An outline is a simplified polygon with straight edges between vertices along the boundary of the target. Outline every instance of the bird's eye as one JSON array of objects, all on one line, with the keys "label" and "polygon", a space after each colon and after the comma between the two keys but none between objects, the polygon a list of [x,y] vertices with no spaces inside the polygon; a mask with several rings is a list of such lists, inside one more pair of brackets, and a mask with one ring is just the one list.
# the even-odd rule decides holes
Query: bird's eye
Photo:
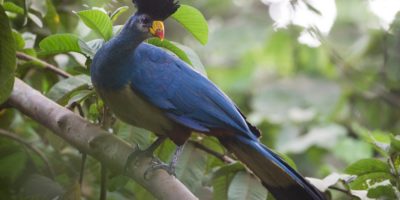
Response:
[{"label": "bird's eye", "polygon": [[151,20],[147,17],[143,17],[141,20],[142,24],[150,24],[151,22]]}]

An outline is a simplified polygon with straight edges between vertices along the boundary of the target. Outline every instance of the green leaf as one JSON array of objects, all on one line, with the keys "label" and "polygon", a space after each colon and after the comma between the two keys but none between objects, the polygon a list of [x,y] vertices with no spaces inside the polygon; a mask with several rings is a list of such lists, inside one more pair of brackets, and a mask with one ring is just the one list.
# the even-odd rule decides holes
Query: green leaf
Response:
[{"label": "green leaf", "polygon": [[112,22],[115,22],[122,13],[126,12],[129,8],[128,6],[124,6],[120,7],[113,12],[110,17]]},{"label": "green leaf", "polygon": [[56,33],[60,24],[60,17],[52,1],[53,0],[46,0],[47,12],[45,16],[44,15],[44,20],[46,25],[52,33]]},{"label": "green leaf", "polygon": [[381,155],[386,156],[387,156],[390,149],[390,142],[391,144],[390,134],[379,130],[371,131],[360,125],[356,123],[352,123],[352,128],[356,134],[360,136],[363,140],[374,145],[374,147]]},{"label": "green leaf", "polygon": [[73,104],[74,103],[80,103],[84,101],[90,97],[93,96],[95,96],[95,91],[93,90],[83,90],[81,91],[80,91],[76,94],[72,95],[68,102],[67,107]]},{"label": "green leaf", "polygon": [[17,5],[12,2],[5,2],[3,5],[5,11],[7,11],[15,13],[22,15],[24,15],[24,9],[21,7]]},{"label": "green leaf", "polygon": [[81,40],[80,39],[78,43],[80,47],[80,48],[85,55],[92,59],[93,59],[98,50],[104,45],[105,41],[102,39],[97,39],[86,42],[85,42]]},{"label": "green leaf", "polygon": [[392,180],[393,178],[390,174],[383,172],[376,172],[374,173],[370,173],[359,176],[352,182],[349,184],[351,189],[356,190],[365,190],[369,188],[375,184],[387,180]]},{"label": "green leaf", "polygon": [[178,22],[196,38],[201,44],[205,45],[208,41],[208,25],[206,20],[200,11],[193,7],[186,5],[181,5],[179,9],[172,16],[172,18],[176,20]]},{"label": "green leaf", "polygon": [[33,174],[24,179],[25,181],[22,186],[21,192],[18,194],[20,198],[18,199],[59,199],[59,197],[63,195],[64,191],[61,185],[54,181],[46,177],[41,175]]},{"label": "green leaf", "polygon": [[[354,162],[354,161],[366,158],[372,157],[373,155],[373,149],[371,145],[363,141],[354,139],[352,138],[344,138],[337,143],[333,149],[333,154],[345,161],[349,164]],[[352,153],[347,153],[350,152]]]},{"label": "green leaf", "polygon": [[22,173],[25,168],[26,168],[27,158],[26,153],[22,151],[22,149],[2,157],[0,157],[0,163],[2,163],[0,166],[0,177],[2,178],[6,177],[12,180],[13,181],[17,179]]},{"label": "green leaf", "polygon": [[13,37],[15,41],[17,51],[18,50],[22,50],[25,46],[25,42],[21,34],[18,32],[14,30],[13,31]]},{"label": "green leaf", "polygon": [[376,187],[369,189],[367,195],[370,198],[379,199],[392,200],[396,200],[397,198],[394,188],[389,182],[387,185],[380,185]]},{"label": "green leaf", "polygon": [[111,192],[119,190],[124,188],[124,186],[128,183],[129,179],[128,177],[120,175],[110,178],[107,182],[108,182],[107,185],[109,191]]},{"label": "green leaf", "polygon": [[169,162],[169,160],[174,152],[175,152],[176,148],[176,146],[171,140],[167,140],[161,145],[160,146],[156,151],[155,155],[159,158],[164,162]]},{"label": "green leaf", "polygon": [[213,189],[213,199],[224,199],[222,200],[228,199],[228,191],[230,183],[233,177],[227,176],[222,176],[213,180],[213,185],[212,183]]},{"label": "green leaf", "polygon": [[397,136],[390,135],[390,145],[391,151],[396,152],[400,152],[400,137],[399,135],[395,135]]},{"label": "green leaf", "polygon": [[233,174],[237,172],[238,171],[244,170],[245,168],[240,162],[236,162],[228,165],[225,165],[215,170],[212,175],[212,179],[213,179],[217,178],[221,176],[225,176],[229,174]]},{"label": "green leaf", "polygon": [[356,162],[347,167],[345,170],[346,173],[360,176],[365,174],[377,172],[390,173],[390,169],[386,162],[376,159],[370,158],[368,159],[363,159]]},{"label": "green leaf", "polygon": [[14,73],[16,66],[16,50],[15,43],[11,28],[9,22],[8,18],[2,6],[0,4],[0,63],[0,104],[7,100],[13,88],[14,80]]},{"label": "green leaf", "polygon": [[94,31],[104,39],[108,41],[112,36],[113,29],[111,20],[107,14],[99,10],[83,10],[85,11],[80,11],[76,13],[87,26]]},{"label": "green leaf", "polygon": [[50,90],[47,94],[48,97],[61,105],[65,105],[67,104],[70,97],[77,91],[89,88],[91,84],[90,77],[86,75],[79,75],[66,79],[62,80],[55,84]]},{"label": "green leaf", "polygon": [[185,52],[170,41],[169,41],[165,39],[162,42],[160,39],[156,38],[152,38],[147,41],[150,44],[160,47],[164,48],[170,51],[180,58],[180,59],[184,61],[190,65],[192,65],[192,64]]},{"label": "green leaf", "polygon": [[195,191],[201,184],[201,180],[203,179],[206,166],[206,154],[197,148],[194,147],[191,143],[187,143],[185,146],[183,151],[179,159],[176,170],[176,175],[191,191]]},{"label": "green leaf", "polygon": [[179,48],[185,52],[187,56],[190,61],[191,62],[187,64],[189,64],[198,72],[207,77],[207,73],[205,68],[201,61],[199,56],[198,56],[194,50],[184,45],[175,42],[171,42],[174,44]]},{"label": "green leaf", "polygon": [[55,34],[57,35],[52,35],[45,38],[39,43],[39,47],[43,51],[39,53],[43,55],[55,54],[73,52],[83,53],[79,45],[79,40],[80,40],[76,35],[70,34]]},{"label": "green leaf", "polygon": [[244,171],[241,171],[237,173],[233,179],[229,188],[228,195],[228,199],[231,200],[244,200],[242,199],[251,200],[265,200],[267,197],[267,191],[262,185],[258,179],[248,173]]},{"label": "green leaf", "polygon": [[150,44],[166,49],[170,51],[180,58],[182,60],[193,67],[194,69],[205,76],[207,76],[206,71],[204,66],[200,60],[199,56],[191,49],[190,48],[172,41],[165,40],[165,38],[162,42],[160,39],[156,38],[152,38],[147,41]]}]

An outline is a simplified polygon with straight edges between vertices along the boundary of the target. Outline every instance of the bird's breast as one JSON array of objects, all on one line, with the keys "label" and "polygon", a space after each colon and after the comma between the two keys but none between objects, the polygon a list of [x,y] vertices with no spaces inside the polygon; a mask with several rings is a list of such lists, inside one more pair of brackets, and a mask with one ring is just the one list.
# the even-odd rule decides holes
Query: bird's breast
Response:
[{"label": "bird's breast", "polygon": [[151,104],[147,101],[141,96],[137,93],[128,85],[127,85],[122,88],[117,90],[109,90],[97,89],[98,93],[118,118],[125,122],[138,127],[144,128],[153,132],[160,135],[164,135],[167,132],[173,129],[173,122],[165,116],[163,112],[159,109]]}]

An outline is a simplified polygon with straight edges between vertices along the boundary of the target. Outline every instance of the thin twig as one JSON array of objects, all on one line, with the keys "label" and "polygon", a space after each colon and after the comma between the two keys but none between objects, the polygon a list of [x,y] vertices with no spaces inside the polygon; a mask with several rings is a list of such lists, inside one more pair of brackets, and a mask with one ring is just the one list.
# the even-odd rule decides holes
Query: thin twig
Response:
[{"label": "thin twig", "polygon": [[0,136],[6,137],[15,141],[21,144],[22,144],[31,150],[42,159],[42,160],[45,164],[48,170],[50,176],[53,180],[55,174],[53,168],[52,168],[50,163],[46,156],[38,149],[30,144],[30,143],[26,141],[22,138],[11,132],[3,129],[0,129]]},{"label": "thin twig", "polygon": [[[103,163],[101,163],[101,175],[100,200],[106,200],[107,198],[107,177],[108,171],[107,166]],[[102,111],[102,115],[100,119],[99,120],[103,129],[107,130],[112,127],[112,116],[107,106],[104,106]]]},{"label": "thin twig", "polygon": [[106,166],[104,165],[106,164],[101,163],[101,179],[100,194],[100,198],[98,199],[102,200],[106,200],[107,198],[107,176],[108,172],[106,171],[108,171]]},{"label": "thin twig", "polygon": [[65,78],[68,78],[72,76],[72,75],[51,64],[46,62],[42,60],[31,56],[21,52],[17,52],[16,55],[17,58],[22,60],[29,61],[33,61],[38,63],[45,67],[44,68],[54,72],[59,75]]},{"label": "thin twig", "polygon": [[205,151],[205,152],[210,154],[214,156],[222,161],[226,163],[232,163],[236,160],[226,155],[222,154],[210,149],[202,144],[198,142],[192,140],[188,142],[192,143],[196,148],[199,148],[201,150]]},{"label": "thin twig", "polygon": [[[85,164],[87,159],[87,154],[83,152],[81,152],[82,156],[81,157],[81,163],[80,168],[79,183],[82,190],[82,187],[84,175]],[[68,109],[72,111],[74,111],[75,108],[77,108],[80,116],[84,118],[85,117],[84,114],[82,107],[79,103],[75,102],[74,101],[71,105],[67,106]]]},{"label": "thin twig", "polygon": [[87,155],[88,154],[84,153],[81,152],[82,155],[81,158],[80,172],[79,179],[79,183],[82,189],[82,187],[84,175],[85,164],[87,159]]},{"label": "thin twig", "polygon": [[350,191],[334,186],[330,186],[329,189],[335,190],[343,193],[349,196],[353,197],[358,198],[355,194],[354,196]]}]

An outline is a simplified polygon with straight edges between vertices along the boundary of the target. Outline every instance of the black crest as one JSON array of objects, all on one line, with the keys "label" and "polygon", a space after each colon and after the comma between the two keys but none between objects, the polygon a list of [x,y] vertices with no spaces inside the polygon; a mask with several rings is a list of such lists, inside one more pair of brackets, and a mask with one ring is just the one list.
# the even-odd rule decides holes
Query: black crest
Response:
[{"label": "black crest", "polygon": [[179,7],[179,3],[174,1],[176,0],[133,0],[133,4],[134,3],[138,10],[137,12],[146,14],[153,18],[155,20],[164,20],[174,13],[176,12]]}]

